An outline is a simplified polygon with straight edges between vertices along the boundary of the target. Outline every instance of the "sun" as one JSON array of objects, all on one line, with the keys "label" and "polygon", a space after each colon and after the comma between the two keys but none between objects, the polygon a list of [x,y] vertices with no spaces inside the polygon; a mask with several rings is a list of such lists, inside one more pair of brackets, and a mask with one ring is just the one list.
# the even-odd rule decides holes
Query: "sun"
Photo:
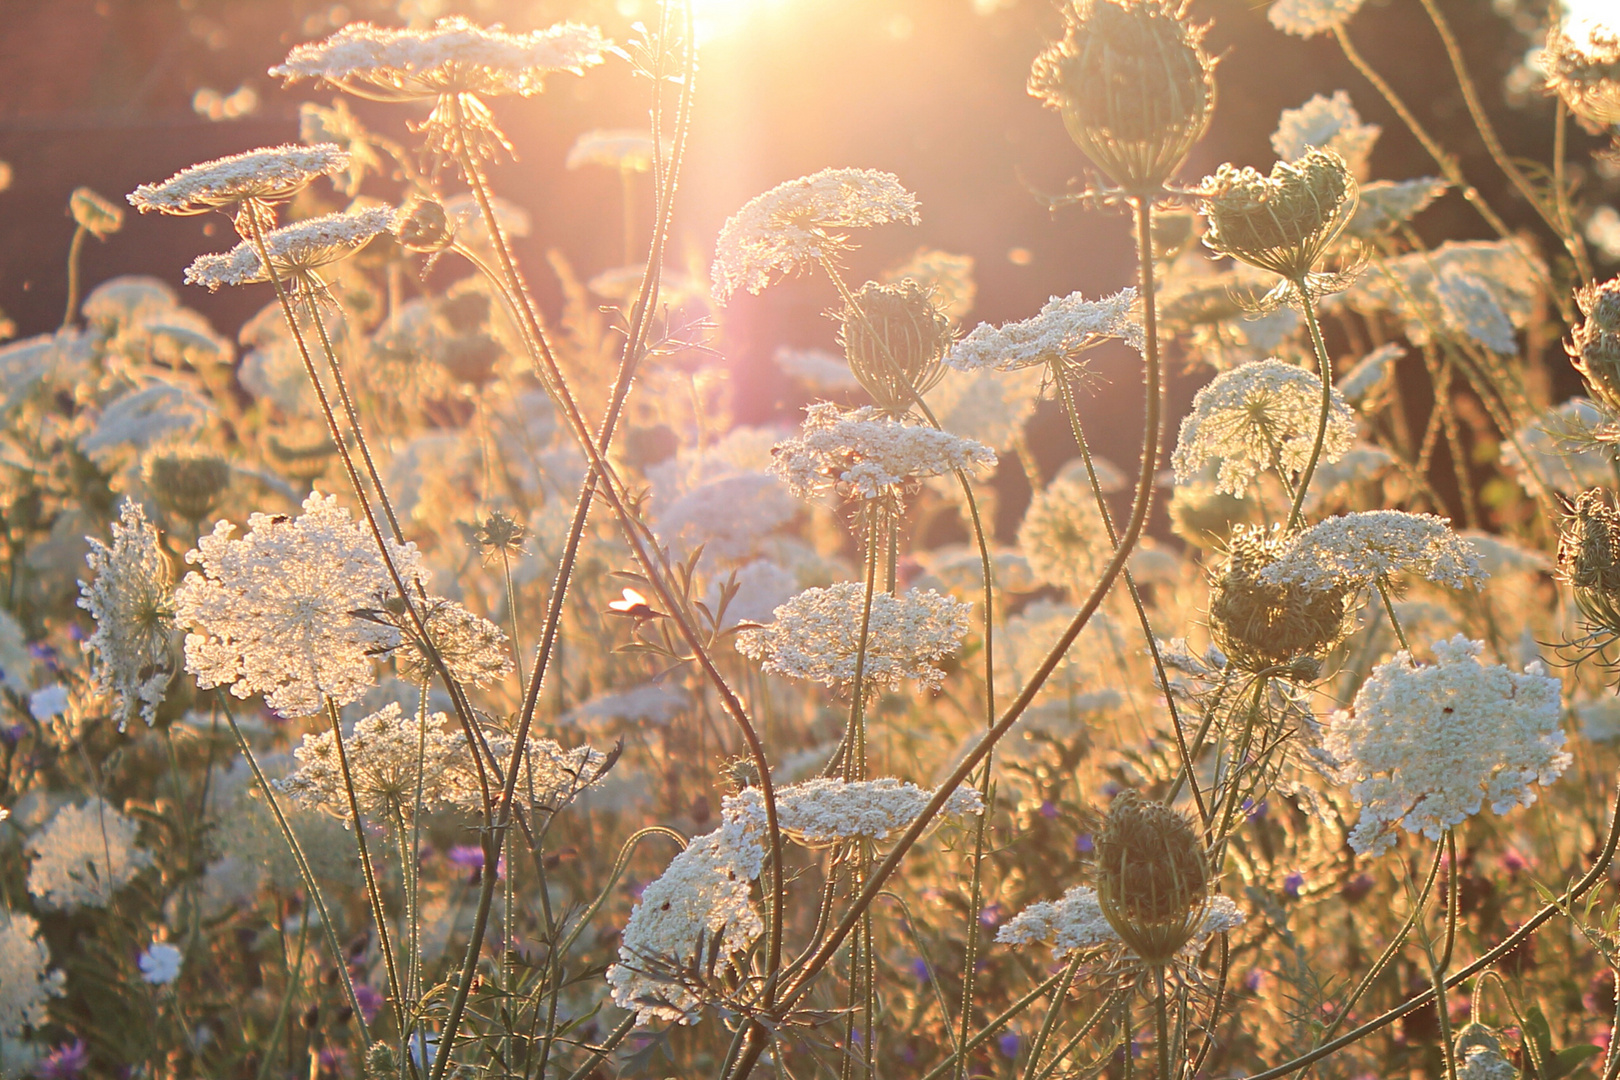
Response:
[{"label": "sun", "polygon": [[792,0],[693,0],[693,13],[700,41],[706,41],[736,33],[754,19],[769,12],[786,6]]}]

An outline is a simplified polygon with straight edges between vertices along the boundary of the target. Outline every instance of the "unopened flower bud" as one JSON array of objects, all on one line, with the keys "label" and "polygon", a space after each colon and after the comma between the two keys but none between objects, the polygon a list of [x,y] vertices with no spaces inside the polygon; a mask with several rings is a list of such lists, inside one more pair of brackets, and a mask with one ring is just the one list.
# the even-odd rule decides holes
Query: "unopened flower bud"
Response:
[{"label": "unopened flower bud", "polygon": [[1209,902],[1209,869],[1202,843],[1196,829],[1182,816],[1163,803],[1143,799],[1130,791],[1116,797],[1096,839],[1095,884],[1099,905],[1110,926],[1142,960],[1154,965],[1168,963],[1198,932]]},{"label": "unopened flower bud", "polygon": [[87,187],[79,187],[70,194],[70,211],[77,225],[101,239],[119,231],[123,221],[123,210]]},{"label": "unopened flower bud", "polygon": [[146,482],[156,500],[163,509],[187,521],[199,522],[213,510],[230,482],[230,465],[226,460],[215,455],[173,452],[153,455],[146,463]]},{"label": "unopened flower bud", "polygon": [[1028,84],[1029,93],[1060,112],[1073,141],[1114,183],[1133,193],[1148,194],[1156,191],[1175,173],[1206,129],[1215,105],[1214,63],[1201,46],[1205,28],[1190,23],[1175,0],[1073,0],[1065,9],[1067,32],[1061,41],[1051,44],[1034,62]]},{"label": "unopened flower bud", "polygon": [[396,234],[401,245],[409,250],[419,252],[437,252],[448,246],[453,240],[453,231],[443,206],[436,200],[418,197],[411,200],[402,208],[397,221]]},{"label": "unopened flower bud", "polygon": [[1267,177],[1250,167],[1239,169],[1225,163],[1202,184],[1203,208],[1210,225],[1204,241],[1211,249],[1298,282],[1313,272],[1328,247],[1338,238],[1353,214],[1359,197],[1356,182],[1342,158],[1334,151],[1313,148],[1295,162],[1278,162]]},{"label": "unopened flower bud", "polygon": [[1252,673],[1269,672],[1297,680],[1314,678],[1320,671],[1319,659],[1348,633],[1354,591],[1345,584],[1322,588],[1291,582],[1277,585],[1261,580],[1260,573],[1279,557],[1287,541],[1281,530],[1238,526],[1229,541],[1227,565],[1211,584],[1209,622],[1212,639],[1236,668]]},{"label": "unopened flower bud", "polygon": [[1578,289],[1574,297],[1586,321],[1574,329],[1566,348],[1576,369],[1581,373],[1593,395],[1612,408],[1620,409],[1620,277],[1607,282]]},{"label": "unopened flower bud", "polygon": [[953,340],[953,330],[947,317],[940,312],[922,286],[908,278],[894,284],[867,283],[855,296],[856,306],[841,311],[839,338],[853,373],[881,408],[896,415],[907,412],[923,394],[937,384],[943,373],[943,359]]}]

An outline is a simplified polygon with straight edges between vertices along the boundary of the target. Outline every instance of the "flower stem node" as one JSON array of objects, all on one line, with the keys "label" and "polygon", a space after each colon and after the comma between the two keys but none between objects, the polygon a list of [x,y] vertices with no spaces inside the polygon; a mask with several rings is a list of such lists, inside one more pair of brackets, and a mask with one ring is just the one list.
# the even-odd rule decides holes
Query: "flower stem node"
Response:
[{"label": "flower stem node", "polygon": [[1200,929],[1209,900],[1209,866],[1198,833],[1184,817],[1164,804],[1127,792],[1116,797],[1096,839],[1096,886],[1098,903],[1109,925],[1144,962],[1161,965],[1169,963]]},{"label": "flower stem node", "polygon": [[883,411],[897,416],[906,414],[942,378],[944,357],[955,337],[949,320],[935,305],[925,289],[909,277],[895,284],[867,283],[840,314],[839,338],[853,373]]},{"label": "flower stem node", "polygon": [[1065,8],[1066,35],[1035,58],[1028,83],[1029,93],[1060,113],[1074,143],[1116,184],[1132,194],[1154,194],[1176,172],[1207,127],[1215,105],[1214,60],[1201,48],[1205,28],[1190,23],[1180,0],[1072,0]]}]

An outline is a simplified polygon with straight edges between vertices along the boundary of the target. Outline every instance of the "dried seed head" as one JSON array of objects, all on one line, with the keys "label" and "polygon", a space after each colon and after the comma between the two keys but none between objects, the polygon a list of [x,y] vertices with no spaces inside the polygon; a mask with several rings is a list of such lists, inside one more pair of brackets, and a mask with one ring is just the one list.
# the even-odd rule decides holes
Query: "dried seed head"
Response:
[{"label": "dried seed head", "polygon": [[1204,240],[1210,248],[1297,282],[1314,272],[1322,256],[1347,225],[1357,206],[1358,188],[1344,160],[1334,151],[1313,148],[1295,162],[1277,162],[1268,177],[1249,167],[1239,169],[1225,163],[1203,183],[1203,209],[1210,225]]},{"label": "dried seed head", "polygon": [[1610,504],[1606,491],[1593,489],[1576,496],[1561,535],[1558,554],[1560,576],[1572,586],[1577,603],[1584,616],[1597,628],[1612,633],[1620,633],[1620,513]]},{"label": "dried seed head", "polygon": [[925,289],[911,278],[893,284],[868,283],[855,295],[855,306],[846,305],[840,316],[839,338],[853,373],[884,412],[899,415],[908,412],[923,394],[937,384],[943,373],[943,360],[955,337],[949,319],[939,311]]},{"label": "dried seed head", "polygon": [[453,230],[444,208],[438,201],[428,198],[416,197],[407,202],[396,220],[396,235],[401,245],[409,251],[433,253],[441,251],[453,241]]},{"label": "dried seed head", "polygon": [[1133,193],[1152,193],[1175,173],[1207,127],[1215,104],[1214,62],[1200,45],[1206,28],[1191,24],[1176,0],[1072,0],[1065,10],[1067,33],[1035,59],[1028,83],[1029,93],[1060,112],[1072,139],[1114,183]]},{"label": "dried seed head", "polygon": [[1260,573],[1280,557],[1288,543],[1280,529],[1238,526],[1229,540],[1227,564],[1211,585],[1209,621],[1212,639],[1238,669],[1254,673],[1268,671],[1296,679],[1317,674],[1321,666],[1301,660],[1317,661],[1348,633],[1355,589],[1349,584],[1335,584],[1325,587],[1297,583],[1271,584],[1261,580]]},{"label": "dried seed head", "polygon": [[1612,408],[1620,408],[1620,277],[1607,282],[1578,289],[1574,297],[1586,321],[1574,329],[1566,348],[1576,369],[1581,373],[1593,395]]},{"label": "dried seed head", "polygon": [[300,435],[295,434],[285,439],[273,432],[267,435],[265,445],[269,455],[282,475],[307,485],[322,477],[338,451],[337,446],[323,430],[311,428]]},{"label": "dried seed head", "polygon": [[505,352],[495,338],[483,333],[472,333],[443,339],[434,351],[433,357],[456,381],[481,388],[492,380],[496,365]]},{"label": "dried seed head", "polygon": [[145,468],[147,484],[156,500],[164,510],[190,522],[199,522],[213,510],[230,482],[230,466],[226,460],[216,455],[181,452],[155,454],[147,460]]},{"label": "dried seed head", "polygon": [[1573,27],[1557,26],[1550,33],[1541,59],[1548,89],[1560,96],[1571,111],[1588,122],[1605,127],[1620,122],[1620,31],[1594,22],[1584,22]]},{"label": "dried seed head", "polygon": [[1191,824],[1167,805],[1126,792],[1116,797],[1096,838],[1095,883],[1099,905],[1110,926],[1142,960],[1152,964],[1167,964],[1199,931],[1209,900],[1209,870],[1201,840]]}]

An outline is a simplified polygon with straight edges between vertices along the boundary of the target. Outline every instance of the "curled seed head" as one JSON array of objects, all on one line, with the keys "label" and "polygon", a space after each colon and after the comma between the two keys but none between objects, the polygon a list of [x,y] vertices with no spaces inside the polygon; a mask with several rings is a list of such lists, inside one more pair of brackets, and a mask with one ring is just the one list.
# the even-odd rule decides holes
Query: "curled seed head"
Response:
[{"label": "curled seed head", "polygon": [[954,333],[948,318],[936,307],[926,289],[910,278],[891,284],[867,283],[855,296],[855,306],[846,305],[840,315],[839,338],[853,373],[881,408],[896,415],[908,411],[919,397],[937,384],[943,373],[943,360],[953,341]]},{"label": "curled seed head", "polygon": [[1211,636],[1238,669],[1255,673],[1280,669],[1289,678],[1319,674],[1321,657],[1348,633],[1355,590],[1344,584],[1319,589],[1296,583],[1274,584],[1260,580],[1260,573],[1279,557],[1288,540],[1278,529],[1238,526],[1229,541],[1227,564],[1212,583],[1209,611]]},{"label": "curled seed head", "polygon": [[1209,868],[1201,840],[1190,822],[1166,805],[1126,792],[1116,797],[1095,840],[1095,883],[1099,904],[1110,926],[1144,962],[1165,964],[1193,938],[1200,926],[1209,902]]},{"label": "curled seed head", "polygon": [[1029,93],[1060,112],[1073,141],[1116,184],[1133,193],[1152,193],[1171,177],[1206,130],[1215,105],[1214,63],[1200,44],[1206,28],[1193,25],[1175,0],[1072,0],[1065,8],[1066,35],[1042,52],[1034,62],[1028,84]]},{"label": "curled seed head", "polygon": [[1566,348],[1576,369],[1581,373],[1593,395],[1612,407],[1620,408],[1620,277],[1604,283],[1580,288],[1574,296],[1586,320],[1574,329]]},{"label": "curled seed head", "polygon": [[1312,148],[1296,162],[1278,162],[1267,177],[1250,167],[1239,169],[1225,163],[1203,183],[1203,207],[1210,225],[1204,241],[1209,247],[1296,282],[1315,271],[1325,251],[1337,239],[1353,215],[1358,199],[1358,187],[1347,165],[1335,151]]},{"label": "curled seed head", "polygon": [[1620,634],[1620,512],[1610,504],[1607,493],[1600,489],[1593,489],[1576,496],[1561,534],[1558,555],[1559,575],[1572,586],[1577,603],[1583,614],[1595,627]]},{"label": "curled seed head", "polygon": [[199,522],[214,509],[230,482],[230,465],[224,458],[215,455],[177,452],[155,454],[146,461],[146,482],[154,498],[164,510],[185,520]]}]

